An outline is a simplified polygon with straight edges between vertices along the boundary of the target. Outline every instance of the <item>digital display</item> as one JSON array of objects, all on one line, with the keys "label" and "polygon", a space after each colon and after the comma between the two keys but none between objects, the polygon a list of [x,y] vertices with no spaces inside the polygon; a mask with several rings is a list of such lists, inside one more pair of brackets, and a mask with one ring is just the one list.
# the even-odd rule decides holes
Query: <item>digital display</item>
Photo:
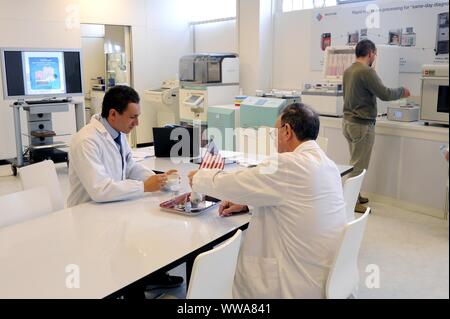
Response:
[{"label": "digital display", "polygon": [[265,99],[260,99],[254,104],[257,106],[262,106],[266,104],[267,100]]},{"label": "digital display", "polygon": [[60,96],[83,95],[82,78],[81,52],[79,50],[39,49],[12,49],[0,48],[0,59],[2,75],[5,81],[2,81],[4,94],[3,99],[30,98],[43,97],[48,98]]},{"label": "digital display", "polygon": [[402,117],[402,113],[403,112],[397,111],[394,113],[394,117],[398,119],[401,119]]},{"label": "digital display", "polygon": [[201,96],[193,95],[191,96],[190,96],[186,102],[189,103],[195,103],[200,97]]},{"label": "digital display", "polygon": [[63,52],[23,52],[24,77],[25,81],[25,95],[31,95],[62,94],[66,93],[66,86],[64,64],[64,56]]}]

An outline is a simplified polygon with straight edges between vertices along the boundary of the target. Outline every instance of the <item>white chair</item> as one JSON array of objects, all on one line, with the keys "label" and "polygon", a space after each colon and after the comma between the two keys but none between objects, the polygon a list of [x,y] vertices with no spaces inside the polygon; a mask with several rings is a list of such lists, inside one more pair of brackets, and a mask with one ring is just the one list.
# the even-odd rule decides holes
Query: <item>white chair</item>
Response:
[{"label": "white chair", "polygon": [[211,250],[197,256],[194,262],[187,294],[187,299],[232,299],[232,290],[235,272],[240,246],[242,231],[238,230],[235,235],[225,242]]},{"label": "white chair", "polygon": [[328,147],[328,138],[319,136],[320,137],[317,137],[316,141],[317,143],[324,152],[327,153]]},{"label": "white chair", "polygon": [[52,206],[48,190],[44,187],[39,187],[6,195],[0,196],[0,227],[4,227],[18,223],[44,215],[52,212]]},{"label": "white chair", "polygon": [[356,297],[356,292],[358,288],[359,281],[358,258],[360,247],[362,242],[367,221],[370,212],[370,208],[368,208],[363,216],[347,224],[344,229],[341,241],[327,280],[326,289],[326,299],[346,299],[352,297]]},{"label": "white chair", "polygon": [[51,199],[52,205],[52,211],[56,211],[64,209],[64,199],[61,188],[53,161],[47,160],[38,163],[23,167],[19,169],[19,174],[22,186],[24,190],[26,190],[42,186],[47,188],[49,194]]},{"label": "white chair", "polygon": [[347,222],[354,221],[354,212],[355,206],[358,200],[359,195],[362,185],[366,173],[365,169],[360,175],[347,179],[344,183],[343,188],[344,200],[346,204],[346,208]]}]

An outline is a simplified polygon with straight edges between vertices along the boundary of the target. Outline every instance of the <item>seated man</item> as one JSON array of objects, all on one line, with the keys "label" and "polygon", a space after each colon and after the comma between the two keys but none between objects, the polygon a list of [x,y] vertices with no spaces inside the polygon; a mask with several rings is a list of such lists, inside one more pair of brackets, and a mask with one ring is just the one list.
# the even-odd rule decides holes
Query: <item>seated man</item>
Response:
[{"label": "seated man", "polygon": [[167,180],[167,175],[177,172],[173,170],[165,174],[156,175],[150,170],[133,160],[131,150],[125,135],[131,132],[139,123],[138,118],[140,114],[139,95],[134,89],[124,86],[116,86],[108,91],[105,95],[102,107],[102,114],[94,115],[90,123],[80,130],[72,139],[69,155],[70,162],[69,171],[70,193],[68,199],[68,208],[92,200],[99,202],[109,202],[130,199],[141,196],[146,192],[152,192],[159,191],[165,184]]},{"label": "seated man", "polygon": [[251,221],[240,251],[233,289],[234,298],[324,298],[326,282],[346,220],[345,208],[340,173],[335,163],[328,158],[315,141],[318,135],[320,123],[317,114],[308,107],[298,103],[286,107],[275,123],[279,154],[256,167],[239,171],[225,172],[218,170],[200,170],[189,174],[193,191],[210,195],[217,198],[227,199],[231,202],[223,202],[219,212],[223,217],[248,210],[248,205],[253,207]]},{"label": "seated man", "polygon": [[[140,98],[135,90],[126,86],[117,86],[110,89],[105,95],[103,102],[101,115],[94,115],[89,124],[84,127],[73,137],[69,153],[70,164],[69,171],[70,193],[68,199],[68,207],[75,206],[92,200],[96,202],[110,202],[130,199],[143,196],[145,192],[151,192],[160,191],[167,181],[167,176],[177,171],[171,170],[164,174],[155,175],[154,172],[133,160],[131,150],[125,135],[131,132],[139,123],[138,118],[140,114]],[[181,284],[182,277],[164,277],[153,280],[162,286],[172,286]]]}]

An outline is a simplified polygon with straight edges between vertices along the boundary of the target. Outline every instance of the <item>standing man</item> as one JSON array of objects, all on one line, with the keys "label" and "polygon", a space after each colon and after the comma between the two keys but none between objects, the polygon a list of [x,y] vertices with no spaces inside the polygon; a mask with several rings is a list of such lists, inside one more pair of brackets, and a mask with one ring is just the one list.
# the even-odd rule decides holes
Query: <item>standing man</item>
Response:
[{"label": "standing man", "polygon": [[[355,50],[356,56],[356,62],[351,65],[345,72],[343,77],[344,103],[343,133],[349,144],[351,158],[349,163],[355,167],[350,177],[360,175],[364,169],[368,169],[375,138],[375,127],[377,115],[377,97],[384,101],[389,101],[409,97],[411,92],[406,88],[386,88],[372,66],[375,60],[377,52],[375,44],[369,40],[362,40],[357,45]],[[361,213],[365,213],[366,209],[362,204],[368,203],[368,199],[360,196],[354,211]],[[399,61],[392,61],[393,64]]]},{"label": "standing man", "polygon": [[221,216],[228,216],[240,212],[251,211],[252,215],[248,230],[240,250],[234,282],[233,293],[234,298],[264,299],[269,298],[325,298],[326,282],[346,221],[346,217],[340,172],[334,162],[330,160],[315,141],[318,135],[320,123],[318,115],[309,108],[301,104],[292,104],[285,109],[275,123],[279,154],[256,167],[238,171],[224,172],[219,169],[203,169],[189,173],[193,191],[228,200],[222,203],[219,212]]}]

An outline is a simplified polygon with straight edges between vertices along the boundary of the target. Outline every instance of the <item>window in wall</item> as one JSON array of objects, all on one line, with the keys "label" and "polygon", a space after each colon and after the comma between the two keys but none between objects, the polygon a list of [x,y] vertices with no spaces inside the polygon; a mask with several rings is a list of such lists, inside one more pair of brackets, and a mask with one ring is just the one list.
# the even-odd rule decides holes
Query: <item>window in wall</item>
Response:
[{"label": "window in wall", "polygon": [[309,9],[326,7],[335,6],[339,0],[282,0],[282,8],[283,12],[288,12],[292,11]]},{"label": "window in wall", "polygon": [[236,0],[190,0],[189,6],[190,20],[193,23],[206,21],[217,20],[228,18],[236,18]]}]

